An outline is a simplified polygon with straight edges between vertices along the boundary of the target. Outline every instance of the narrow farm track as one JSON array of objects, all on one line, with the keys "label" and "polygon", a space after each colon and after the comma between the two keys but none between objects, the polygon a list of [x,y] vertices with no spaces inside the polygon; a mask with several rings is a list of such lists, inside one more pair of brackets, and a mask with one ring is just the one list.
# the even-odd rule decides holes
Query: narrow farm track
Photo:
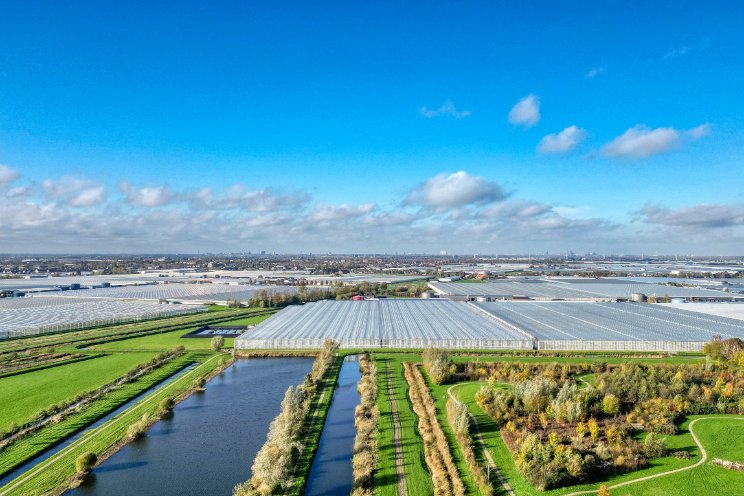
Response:
[{"label": "narrow farm track", "polygon": [[[479,424],[477,420],[468,409],[468,414],[476,430],[476,439],[480,446],[487,460],[490,470],[493,471],[501,484],[505,492],[510,496],[516,496],[514,492],[506,480],[498,469],[498,468],[494,461],[490,452],[487,448],[483,439]],[[448,388],[448,396],[454,401],[460,401],[453,395],[452,390],[458,385],[456,384]]]},{"label": "narrow farm track", "polygon": [[391,413],[394,430],[395,459],[397,478],[397,491],[399,496],[406,496],[406,489],[404,467],[403,455],[401,437],[401,430],[397,406],[394,396],[389,362],[386,359],[386,371],[387,393],[391,406]]},{"label": "narrow farm track", "polygon": [[[202,367],[196,367],[182,376],[178,379],[155,391],[149,396],[108,422],[103,424],[82,437],[65,448],[37,465],[4,487],[0,492],[0,496],[4,496],[10,493],[17,487],[36,475],[65,455],[83,445],[87,443],[92,439],[117,424],[125,413],[130,413],[140,409],[148,404],[150,396],[161,393],[172,388],[176,385],[181,383],[188,378],[197,372]],[[204,362],[204,365],[218,358],[219,354]]]},{"label": "narrow farm track", "polygon": [[[696,463],[692,465],[664,472],[643,477],[609,486],[608,489],[611,490],[621,487],[677,473],[687,471],[702,465],[707,461],[708,455],[705,449],[694,432],[693,427],[698,421],[719,419],[723,417],[705,417],[692,420],[688,427],[690,433],[693,439],[701,453],[701,459]],[[585,491],[579,491],[564,496],[577,496],[591,494],[596,494],[598,490],[589,490]],[[738,417],[734,420],[744,420],[744,417]]]}]

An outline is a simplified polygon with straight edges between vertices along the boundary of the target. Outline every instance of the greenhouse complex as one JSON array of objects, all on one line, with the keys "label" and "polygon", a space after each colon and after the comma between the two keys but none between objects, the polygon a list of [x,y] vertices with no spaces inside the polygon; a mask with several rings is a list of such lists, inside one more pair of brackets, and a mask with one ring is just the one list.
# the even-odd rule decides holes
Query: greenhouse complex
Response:
[{"label": "greenhouse complex", "polygon": [[91,299],[48,297],[35,297],[33,298],[12,298],[0,299],[0,339],[17,337],[127,322],[194,313],[208,310],[204,305],[163,305],[151,302],[121,301],[114,301]]},{"label": "greenhouse complex", "polygon": [[287,308],[236,339],[235,346],[240,349],[285,348],[319,348],[325,339],[333,339],[346,348],[415,348],[438,347],[457,349],[609,350],[652,351],[698,351],[715,336],[744,338],[744,321],[696,313],[660,304],[583,302],[519,302],[513,301],[474,303],[445,300],[381,299],[362,301],[325,301]]},{"label": "greenhouse complex", "polygon": [[547,301],[556,299],[594,301],[610,301],[630,299],[634,294],[659,297],[666,297],[691,301],[744,301],[744,295],[696,287],[666,285],[649,282],[640,282],[617,278],[532,278],[524,277],[499,280],[480,283],[446,282],[432,282],[428,285],[434,292],[453,300],[485,301],[524,298]]}]

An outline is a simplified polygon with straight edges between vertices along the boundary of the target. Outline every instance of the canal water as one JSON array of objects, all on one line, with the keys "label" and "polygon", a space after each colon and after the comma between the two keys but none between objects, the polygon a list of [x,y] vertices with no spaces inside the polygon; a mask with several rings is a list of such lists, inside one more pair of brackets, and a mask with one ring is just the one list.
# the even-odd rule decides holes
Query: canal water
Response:
[{"label": "canal water", "polygon": [[261,358],[239,360],[207,384],[207,392],[195,394],[176,406],[171,417],[158,422],[148,431],[147,436],[127,445],[94,470],[90,482],[65,494],[77,496],[123,496],[156,494],[162,496],[207,495],[230,495],[234,486],[250,477],[250,466],[257,452],[264,443],[270,422],[278,414],[281,400],[288,386],[301,383],[312,366],[313,358]]},{"label": "canal water", "polygon": [[343,363],[339,375],[337,386],[333,396],[319,444],[318,450],[311,469],[305,491],[305,496],[349,496],[352,486],[352,459],[355,434],[354,415],[356,407],[361,400],[356,387],[361,377],[357,356],[348,356]]}]

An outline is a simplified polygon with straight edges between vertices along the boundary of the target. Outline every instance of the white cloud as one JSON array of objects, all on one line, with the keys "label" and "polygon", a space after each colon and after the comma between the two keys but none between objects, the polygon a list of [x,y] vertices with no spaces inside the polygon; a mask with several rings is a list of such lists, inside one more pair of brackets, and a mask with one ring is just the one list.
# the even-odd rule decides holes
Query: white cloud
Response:
[{"label": "white cloud", "polygon": [[366,203],[366,204],[355,206],[347,204],[343,204],[338,206],[333,205],[323,206],[318,206],[308,215],[307,219],[312,222],[341,221],[361,217],[373,211],[376,206],[372,203]]},{"label": "white cloud", "polygon": [[7,197],[12,198],[20,198],[28,196],[31,192],[31,189],[27,186],[20,186],[9,189],[7,193]]},{"label": "white cloud", "polygon": [[239,209],[254,212],[265,212],[300,208],[309,202],[310,197],[307,193],[299,191],[283,194],[271,188],[266,188],[259,190],[248,190],[244,185],[236,184],[224,191],[215,193],[211,187],[204,187],[190,194],[190,200],[201,208],[221,210]]},{"label": "white cloud", "polygon": [[81,179],[68,176],[64,176],[57,180],[47,179],[42,182],[42,186],[48,198],[63,201],[73,207],[83,208],[98,205],[104,202],[106,198],[106,187],[89,180]]},{"label": "white cloud", "polygon": [[673,227],[702,228],[706,229],[713,228],[720,228],[736,226],[744,226],[744,205],[703,204],[673,209],[647,204],[635,214],[646,223],[663,225]]},{"label": "white cloud", "polygon": [[665,54],[665,58],[682,57],[688,54],[690,50],[690,47],[685,45],[681,45],[677,46],[672,46]]},{"label": "white cloud", "polygon": [[125,195],[129,203],[136,206],[147,207],[155,207],[165,205],[173,201],[176,195],[169,187],[165,186],[137,188],[122,180],[119,184],[119,188]]},{"label": "white cloud", "polygon": [[607,156],[619,158],[644,158],[672,149],[678,145],[680,136],[678,131],[669,127],[664,127],[652,129],[642,125],[638,125],[629,129],[602,148],[602,152]]},{"label": "white cloud", "polygon": [[451,174],[440,174],[428,179],[410,191],[404,203],[409,205],[416,204],[426,206],[438,211],[469,205],[487,204],[502,200],[507,196],[498,184],[480,176],[473,176],[464,171],[459,171]]},{"label": "white cloud", "polygon": [[511,124],[524,126],[528,128],[533,126],[538,123],[541,117],[540,114],[540,103],[538,98],[535,94],[531,94],[518,101],[509,113],[508,120]]},{"label": "white cloud", "polygon": [[699,139],[710,135],[712,131],[710,123],[705,123],[698,126],[687,131],[686,133],[690,140],[695,141]]},{"label": "white cloud", "polygon": [[16,171],[9,167],[5,165],[0,164],[0,188],[3,188],[12,182],[20,176]]},{"label": "white cloud", "polygon": [[587,134],[585,130],[573,125],[556,134],[549,134],[543,137],[538,146],[538,152],[545,154],[565,153],[573,150],[581,142],[586,138]]},{"label": "white cloud", "polygon": [[462,119],[469,116],[473,113],[468,110],[459,111],[451,100],[447,100],[437,109],[430,109],[425,106],[421,107],[419,111],[425,118],[432,118],[440,116],[450,116],[458,119]]},{"label": "white cloud", "polygon": [[517,199],[515,200],[503,202],[483,209],[477,215],[487,218],[496,219],[506,219],[519,220],[532,218],[546,214],[552,210],[550,206],[542,203]]},{"label": "white cloud", "polygon": [[99,186],[93,186],[80,190],[77,194],[70,198],[69,205],[76,207],[87,207],[100,204],[106,200],[106,187],[101,185]]},{"label": "white cloud", "polygon": [[706,123],[686,131],[680,131],[671,127],[663,127],[651,129],[643,125],[638,125],[629,129],[602,148],[602,153],[607,156],[617,158],[639,159],[648,157],[679,147],[684,140],[695,141],[710,134],[711,130],[710,124]]},{"label": "white cloud", "polygon": [[605,67],[603,66],[599,66],[601,67],[596,67],[591,69],[585,73],[585,77],[588,78],[593,78],[605,72]]}]

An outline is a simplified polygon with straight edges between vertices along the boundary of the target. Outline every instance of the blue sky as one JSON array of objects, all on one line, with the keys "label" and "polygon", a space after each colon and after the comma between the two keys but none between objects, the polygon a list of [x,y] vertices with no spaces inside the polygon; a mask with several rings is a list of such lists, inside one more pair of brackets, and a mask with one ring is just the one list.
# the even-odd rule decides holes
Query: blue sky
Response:
[{"label": "blue sky", "polygon": [[480,253],[553,252],[742,254],[744,227],[743,147],[744,8],[737,2],[438,2],[402,5],[398,2],[225,2],[215,5],[193,2],[23,2],[3,2],[0,20],[0,251],[148,251],[423,252]]}]

